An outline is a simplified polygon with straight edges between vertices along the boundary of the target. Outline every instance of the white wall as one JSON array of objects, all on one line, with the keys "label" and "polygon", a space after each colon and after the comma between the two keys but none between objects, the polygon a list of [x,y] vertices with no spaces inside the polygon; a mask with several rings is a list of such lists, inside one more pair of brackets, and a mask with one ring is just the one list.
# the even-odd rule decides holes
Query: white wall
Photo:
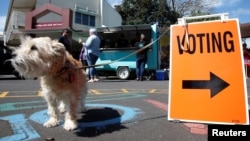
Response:
[{"label": "white wall", "polygon": [[244,38],[244,39],[243,43],[244,41],[247,45],[247,48],[250,48],[250,37],[248,38]]},{"label": "white wall", "polygon": [[103,0],[103,25],[106,26],[120,26],[122,22],[122,19],[119,13],[110,5],[109,4],[106,0]]}]

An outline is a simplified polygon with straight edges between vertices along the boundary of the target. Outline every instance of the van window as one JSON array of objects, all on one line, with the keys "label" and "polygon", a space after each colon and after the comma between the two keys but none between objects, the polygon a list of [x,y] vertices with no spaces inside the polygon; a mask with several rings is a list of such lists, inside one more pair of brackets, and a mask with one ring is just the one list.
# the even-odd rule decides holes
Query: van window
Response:
[{"label": "van window", "polygon": [[144,30],[139,32],[137,31],[129,31],[115,32],[109,33],[99,32],[98,35],[100,37],[101,41],[101,47],[99,47],[103,50],[108,49],[108,50],[113,49],[122,49],[120,50],[129,49],[135,49],[135,43],[139,40],[140,36],[140,32],[141,33],[145,34],[147,40],[150,41],[151,39],[151,30]]}]

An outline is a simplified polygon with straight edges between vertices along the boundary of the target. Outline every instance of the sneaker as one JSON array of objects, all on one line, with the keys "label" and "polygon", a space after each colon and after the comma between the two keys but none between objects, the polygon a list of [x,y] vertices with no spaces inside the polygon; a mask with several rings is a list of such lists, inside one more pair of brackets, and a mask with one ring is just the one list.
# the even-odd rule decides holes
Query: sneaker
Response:
[{"label": "sneaker", "polygon": [[100,80],[96,78],[92,81],[97,82]]},{"label": "sneaker", "polygon": [[91,79],[87,82],[93,82],[91,83],[96,82],[92,79]]}]

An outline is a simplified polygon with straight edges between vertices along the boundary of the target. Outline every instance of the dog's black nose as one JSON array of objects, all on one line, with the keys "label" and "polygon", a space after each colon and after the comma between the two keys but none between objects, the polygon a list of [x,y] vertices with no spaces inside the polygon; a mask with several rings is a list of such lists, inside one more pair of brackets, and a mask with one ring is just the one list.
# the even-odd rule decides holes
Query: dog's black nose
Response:
[{"label": "dog's black nose", "polygon": [[13,58],[15,58],[17,56],[16,53],[12,53],[11,56]]}]

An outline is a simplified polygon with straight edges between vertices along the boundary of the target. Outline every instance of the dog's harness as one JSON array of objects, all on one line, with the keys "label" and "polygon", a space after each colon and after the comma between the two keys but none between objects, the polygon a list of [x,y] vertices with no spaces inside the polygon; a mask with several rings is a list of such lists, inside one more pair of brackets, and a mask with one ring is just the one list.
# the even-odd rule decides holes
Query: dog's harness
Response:
[{"label": "dog's harness", "polygon": [[[67,75],[67,79],[66,80],[71,83],[75,81],[75,78],[73,74],[69,71],[68,72],[66,71],[73,67],[63,66],[65,67],[63,67],[56,73],[56,77],[59,77],[65,73],[65,72],[68,73]],[[73,68],[73,69],[77,69],[75,68]]]}]

